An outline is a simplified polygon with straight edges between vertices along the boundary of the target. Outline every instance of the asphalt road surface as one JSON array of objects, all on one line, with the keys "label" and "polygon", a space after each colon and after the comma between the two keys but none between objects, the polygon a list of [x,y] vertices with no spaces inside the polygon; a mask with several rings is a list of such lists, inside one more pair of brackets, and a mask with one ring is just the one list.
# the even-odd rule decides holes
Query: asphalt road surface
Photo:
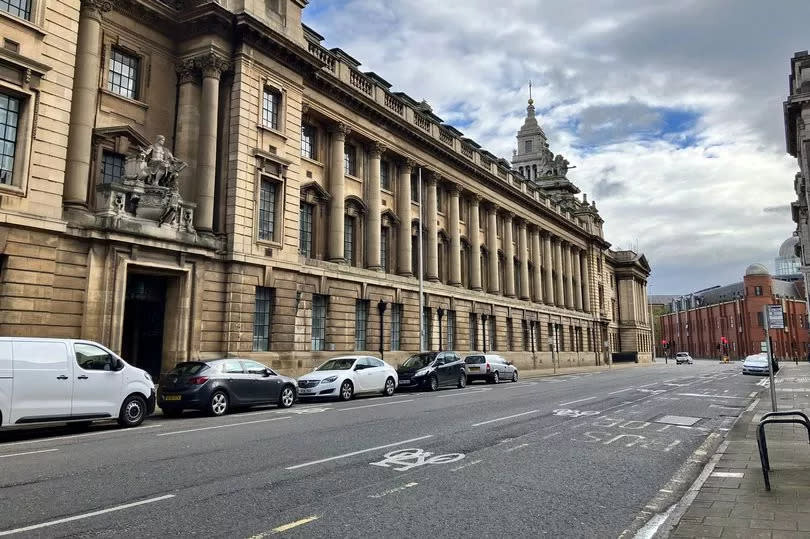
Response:
[{"label": "asphalt road surface", "polygon": [[232,537],[539,537],[617,537],[640,521],[637,517],[654,498],[676,500],[694,477],[680,477],[678,472],[710,434],[728,429],[761,388],[761,378],[740,375],[740,363],[728,365],[698,361],[695,365],[661,365],[534,379],[496,385],[474,384],[463,390],[397,393],[394,397],[359,398],[349,402],[300,403],[286,411],[270,407],[213,419],[192,412],[179,419],[152,417],[139,428],[126,430],[103,424],[77,434],[64,429],[9,431],[0,434],[0,536],[85,537],[223,536]]}]

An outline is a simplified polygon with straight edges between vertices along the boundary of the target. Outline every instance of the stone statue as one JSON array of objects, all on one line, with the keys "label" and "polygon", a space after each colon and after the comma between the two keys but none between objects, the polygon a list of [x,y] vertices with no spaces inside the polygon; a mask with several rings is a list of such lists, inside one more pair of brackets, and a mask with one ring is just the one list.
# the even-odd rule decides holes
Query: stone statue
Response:
[{"label": "stone statue", "polygon": [[557,154],[553,162],[553,169],[556,176],[564,177],[567,173],[569,161],[564,158],[561,154]]},{"label": "stone statue", "polygon": [[176,183],[179,172],[188,167],[186,163],[175,158],[172,154],[164,145],[165,137],[159,134],[154,143],[141,151],[139,157],[146,162],[146,166],[142,169],[140,174],[141,178],[147,185],[167,187],[176,187]]}]

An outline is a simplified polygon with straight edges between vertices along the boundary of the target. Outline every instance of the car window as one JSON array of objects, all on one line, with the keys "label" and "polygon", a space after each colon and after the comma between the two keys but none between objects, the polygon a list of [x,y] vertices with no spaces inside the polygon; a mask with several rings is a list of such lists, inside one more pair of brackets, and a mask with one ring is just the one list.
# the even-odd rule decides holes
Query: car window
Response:
[{"label": "car window", "polygon": [[114,370],[115,361],[112,355],[104,350],[96,346],[87,344],[75,343],[74,348],[77,363],[82,369],[89,370],[110,371]]},{"label": "car window", "polygon": [[429,365],[433,361],[434,357],[434,353],[427,352],[429,353],[423,353],[410,356],[403,364],[402,367],[407,368],[411,368],[420,369]]},{"label": "car window", "polygon": [[371,365],[372,366],[377,367],[381,367],[385,366],[384,362],[378,359],[369,357],[371,358],[367,358],[367,359]]},{"label": "car window", "polygon": [[355,370],[362,370],[370,368],[374,366],[371,362],[369,358],[367,358],[363,357],[358,359],[356,364],[355,365]]},{"label": "car window", "polygon": [[196,375],[210,367],[207,364],[202,362],[184,362],[176,365],[169,373],[172,374],[181,376]]},{"label": "car window", "polygon": [[341,370],[347,370],[351,369],[355,361],[355,358],[335,358],[327,361],[323,364],[317,369],[318,371]]},{"label": "car window", "polygon": [[467,356],[464,360],[466,364],[481,364],[485,363],[485,356],[481,355],[478,355],[474,356]]},{"label": "car window", "polygon": [[439,365],[444,365],[446,362],[446,355],[444,354],[440,354],[437,358],[436,364]]},{"label": "car window", "polygon": [[248,374],[263,374],[267,368],[266,366],[257,362],[253,361],[242,361],[243,365],[245,369]]},{"label": "car window", "polygon": [[242,373],[244,372],[240,361],[234,360],[229,360],[224,362],[222,370],[223,373]]}]

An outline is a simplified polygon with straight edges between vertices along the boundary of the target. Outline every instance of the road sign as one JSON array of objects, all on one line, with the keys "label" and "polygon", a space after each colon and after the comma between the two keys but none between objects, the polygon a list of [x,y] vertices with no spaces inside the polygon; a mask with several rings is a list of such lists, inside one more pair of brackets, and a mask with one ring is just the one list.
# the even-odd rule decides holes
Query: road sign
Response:
[{"label": "road sign", "polygon": [[780,305],[767,305],[768,322],[769,321],[768,327],[771,329],[784,329],[784,320],[782,306]]}]

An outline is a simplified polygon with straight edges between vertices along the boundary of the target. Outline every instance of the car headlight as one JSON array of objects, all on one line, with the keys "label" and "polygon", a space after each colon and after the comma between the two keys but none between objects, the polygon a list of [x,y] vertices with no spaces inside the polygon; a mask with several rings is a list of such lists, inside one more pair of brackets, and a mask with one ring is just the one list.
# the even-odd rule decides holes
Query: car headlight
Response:
[{"label": "car headlight", "polygon": [[153,382],[153,380],[149,373],[144,371],[144,376],[147,381],[152,382]]},{"label": "car headlight", "polygon": [[414,374],[415,377],[423,376],[427,374],[429,369],[428,368],[425,368],[421,369]]},{"label": "car headlight", "polygon": [[337,380],[337,376],[330,376],[326,378],[321,380],[320,383],[325,384],[332,383],[336,381]]}]

